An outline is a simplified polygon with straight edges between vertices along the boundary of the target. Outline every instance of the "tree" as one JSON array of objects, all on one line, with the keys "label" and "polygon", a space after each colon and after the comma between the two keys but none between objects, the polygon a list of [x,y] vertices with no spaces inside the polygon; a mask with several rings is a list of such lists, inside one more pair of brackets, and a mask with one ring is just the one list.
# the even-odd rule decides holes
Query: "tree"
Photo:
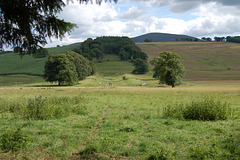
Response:
[{"label": "tree", "polygon": [[76,70],[76,68],[73,62],[69,60],[69,59],[66,54],[59,54],[55,55],[50,55],[45,63],[45,67],[44,74],[43,76],[46,81],[53,82],[58,82],[59,85],[65,84],[68,85],[72,85],[77,83],[78,81],[78,74]]},{"label": "tree", "polygon": [[88,76],[91,75],[93,68],[92,70],[92,66],[90,66],[90,64],[88,60],[81,55],[75,52],[71,51],[69,51],[68,53],[67,51],[67,56],[69,59],[69,60],[73,62],[76,68],[77,73],[78,77],[79,80],[83,80],[84,79]]},{"label": "tree", "polygon": [[145,42],[152,42],[152,39],[148,39],[148,38],[143,41]]},{"label": "tree", "polygon": [[155,78],[160,80],[159,83],[164,83],[173,87],[175,87],[175,85],[180,84],[180,83],[182,79],[185,74],[185,69],[182,63],[181,57],[176,53],[167,51],[160,53],[160,55],[152,60],[151,63],[152,64],[154,65],[154,69],[153,69],[155,72],[153,76]]},{"label": "tree", "polygon": [[[61,11],[65,5],[64,0],[14,0],[1,0],[0,3],[0,49],[3,49],[3,46],[7,46],[18,47],[22,48],[21,53],[26,53],[23,51],[27,50],[31,53],[33,49],[37,49],[41,47],[47,43],[47,39],[54,37],[62,39],[66,33],[70,33],[76,25],[57,18],[56,14]],[[77,0],[81,3],[93,2],[90,0]],[[102,0],[96,0],[96,4],[101,4]],[[118,0],[113,0],[116,2]]]},{"label": "tree", "polygon": [[146,74],[144,73],[148,72],[148,67],[147,62],[140,58],[135,59],[133,62],[133,66],[134,64],[135,68],[132,72],[134,74]]}]

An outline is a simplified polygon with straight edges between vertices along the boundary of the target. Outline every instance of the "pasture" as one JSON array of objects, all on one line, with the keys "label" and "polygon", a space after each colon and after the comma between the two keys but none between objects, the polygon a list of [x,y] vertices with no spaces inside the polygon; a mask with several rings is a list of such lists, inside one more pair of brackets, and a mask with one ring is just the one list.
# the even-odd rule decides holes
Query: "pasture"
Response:
[{"label": "pasture", "polygon": [[[130,74],[134,67],[127,61],[120,61],[120,58],[114,55],[109,55],[100,63],[96,63],[96,74],[85,79],[75,86],[57,86],[57,84],[44,82],[40,76],[32,76],[42,74],[43,66],[45,59],[34,59],[28,55],[21,58],[13,53],[4,54],[0,55],[0,111],[0,159],[100,159],[104,160],[123,159],[198,159],[240,159],[240,85],[239,46],[233,43],[183,42],[166,42],[162,43],[144,43],[137,45],[148,54],[150,60],[165,50],[177,52],[182,56],[187,72],[182,85],[174,88],[159,84],[157,80],[152,78],[152,70],[143,75],[136,75]],[[228,106],[226,119],[213,121],[189,120],[164,114],[168,107],[185,105],[206,99],[210,99]],[[50,54],[62,53],[73,46],[66,46],[49,49]],[[6,145],[15,146],[8,151]],[[11,137],[12,133],[16,133],[13,139],[5,137]],[[18,145],[24,142],[24,146]],[[34,75],[19,74],[26,73]],[[113,86],[109,87],[111,81]],[[145,86],[140,86],[145,83]]]},{"label": "pasture", "polygon": [[[150,88],[148,87],[61,87],[0,87],[0,135],[8,131],[13,131],[20,127],[23,134],[27,135],[27,141],[26,148],[22,149],[16,153],[0,153],[0,159],[91,159],[150,159],[153,157],[162,157],[168,159],[240,159],[239,147],[240,118],[240,89],[239,85],[221,85],[205,86],[198,85],[194,86],[177,87],[173,89],[169,87]],[[163,117],[163,108],[169,105],[184,104],[205,98],[209,98],[223,102],[227,102],[231,107],[231,113],[226,120],[208,121],[186,120],[168,117]],[[54,113],[46,119],[28,119],[26,116],[27,107],[30,103],[29,99],[38,99],[42,95],[42,100],[47,97],[45,104],[49,112],[44,114]]]}]

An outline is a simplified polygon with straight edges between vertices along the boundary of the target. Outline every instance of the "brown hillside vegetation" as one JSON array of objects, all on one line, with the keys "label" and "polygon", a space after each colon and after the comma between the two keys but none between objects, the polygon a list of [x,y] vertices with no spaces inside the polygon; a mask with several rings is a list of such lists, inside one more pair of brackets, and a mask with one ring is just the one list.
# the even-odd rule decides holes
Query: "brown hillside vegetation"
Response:
[{"label": "brown hillside vegetation", "polygon": [[178,53],[182,56],[185,67],[187,71],[186,74],[185,79],[194,80],[210,80],[214,79],[218,80],[229,79],[240,79],[240,48],[239,44],[235,43],[219,42],[154,42],[150,43],[136,43],[148,55],[150,60],[159,55],[160,52],[165,51],[170,51]]}]

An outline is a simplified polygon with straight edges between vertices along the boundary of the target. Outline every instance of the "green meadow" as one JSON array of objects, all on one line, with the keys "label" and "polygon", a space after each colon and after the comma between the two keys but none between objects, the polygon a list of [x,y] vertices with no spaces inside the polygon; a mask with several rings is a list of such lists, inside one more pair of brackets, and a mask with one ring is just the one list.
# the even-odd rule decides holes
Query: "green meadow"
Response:
[{"label": "green meadow", "polygon": [[[101,63],[95,62],[96,74],[85,79],[75,86],[60,86],[46,82],[38,75],[42,74],[45,59],[35,59],[27,55],[22,58],[14,53],[0,54],[0,159],[98,159],[102,160],[125,159],[145,159],[149,160],[160,159],[174,159],[178,160],[187,159],[198,160],[207,159],[220,160],[231,159],[240,160],[240,86],[239,46],[233,43],[169,42],[162,43],[143,43],[137,45],[152,59],[162,51],[167,50],[179,53],[183,58],[187,72],[182,85],[175,88],[160,84],[152,76],[152,70],[143,75],[134,75],[130,72],[135,68],[127,61],[120,61],[119,57],[112,55],[105,55],[105,59]],[[182,116],[181,106],[191,105],[206,100],[211,100],[218,103],[214,111],[204,113],[207,117],[219,111],[225,115],[223,119],[218,118],[212,121],[204,120],[193,120],[187,119]],[[64,46],[49,49],[50,54],[64,53],[75,46]],[[226,106],[226,110],[221,110],[220,105]],[[207,109],[211,107],[210,103],[203,107]],[[113,86],[108,86],[111,81]]]}]

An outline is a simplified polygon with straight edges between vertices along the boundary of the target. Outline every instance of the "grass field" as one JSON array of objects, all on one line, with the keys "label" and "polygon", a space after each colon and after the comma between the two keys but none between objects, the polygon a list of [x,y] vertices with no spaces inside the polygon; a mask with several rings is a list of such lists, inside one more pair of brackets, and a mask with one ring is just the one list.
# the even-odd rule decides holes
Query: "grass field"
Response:
[{"label": "grass field", "polygon": [[[23,134],[27,135],[27,144],[25,149],[22,149],[15,154],[10,152],[6,153],[0,152],[0,159],[150,159],[154,157],[169,159],[240,159],[239,149],[240,143],[239,139],[240,133],[240,86],[203,86],[199,85],[190,87],[181,87],[173,89],[169,88],[124,87],[85,88],[71,87],[0,87],[0,135],[8,131],[13,131],[20,127]],[[180,104],[207,98],[206,97],[228,103],[234,109],[231,116],[226,120],[211,121],[183,120],[163,116],[163,107],[170,105]],[[45,120],[32,120],[26,119],[26,107],[29,103],[29,98],[33,99],[40,96],[47,97],[47,105],[52,109],[57,108],[56,117],[51,117]]]},{"label": "grass field", "polygon": [[[187,72],[185,80],[182,85],[174,88],[158,84],[158,81],[152,78],[152,71],[143,75],[132,75],[133,65],[126,61],[120,61],[119,57],[112,55],[106,55],[106,59],[101,63],[96,63],[96,74],[87,78],[75,86],[59,86],[45,82],[38,76],[19,74],[15,75],[14,73],[43,74],[40,66],[44,64],[45,59],[34,59],[28,55],[22,58],[12,53],[0,55],[0,74],[11,74],[0,76],[0,159],[99,159],[103,160],[124,159],[175,159],[179,160],[186,159],[211,159],[215,160],[240,159],[240,99],[239,48],[237,44],[226,43],[165,42],[167,43],[155,43],[137,44],[149,54],[150,59],[158,55],[161,51],[168,50],[179,53],[183,57]],[[228,106],[227,119],[214,121],[186,120],[182,118],[176,118],[164,115],[167,107],[188,104],[208,99],[212,99]],[[9,142],[8,146],[24,143],[25,140],[27,145],[23,148],[14,146],[20,150],[14,152],[4,152],[6,147],[5,143]],[[50,54],[61,53],[68,51],[72,46],[48,49]],[[2,140],[15,131],[20,127],[22,135],[16,135],[14,139],[9,138],[7,142]],[[109,82],[112,82],[113,86],[109,88]],[[141,86],[144,82],[147,86]],[[127,79],[123,80],[124,75]]]},{"label": "grass field", "polygon": [[[240,57],[240,49],[239,44],[236,43],[218,42],[154,42],[151,43],[138,43],[137,45],[148,55],[150,60],[159,55],[160,52],[165,51],[172,51],[178,53],[182,56],[184,65],[185,65],[187,71],[184,79],[187,80],[231,80],[240,80],[240,65],[239,61]],[[21,74],[25,73],[39,75],[43,74],[44,65],[46,58],[39,59],[35,59],[27,55],[23,57],[18,56],[14,53],[9,53],[5,54],[0,54],[0,75],[7,74],[12,74],[14,73]],[[106,55],[106,58],[103,63],[96,63],[97,74],[104,76],[118,76],[124,74],[129,74],[133,70],[133,66],[130,63],[121,61],[118,57],[110,55]],[[69,46],[57,47],[48,49],[49,54],[65,53],[66,51],[71,50],[80,46],[78,45],[71,45]],[[146,75],[150,75],[153,73],[149,73]]]},{"label": "grass field", "polygon": [[239,44],[223,42],[166,42],[160,43],[154,42],[152,43],[139,43],[137,44],[142,50],[148,54],[150,60],[159,55],[160,52],[166,51],[170,51],[175,52],[180,54],[183,59],[183,62],[187,70],[186,75],[184,79],[189,80],[211,80],[216,79],[220,80],[227,79],[240,79],[240,65],[239,61],[240,57],[240,48]]},{"label": "grass field", "polygon": [[[20,56],[16,53],[8,53],[4,54],[0,54],[0,75],[7,74],[27,74],[38,75],[42,75],[44,70],[44,66],[46,59],[47,58],[40,58],[36,59],[29,55],[26,55],[22,57]],[[81,45],[71,45],[69,46],[64,46],[60,47],[48,48],[48,53],[50,54],[54,54],[65,53],[68,51],[80,46]]]}]

